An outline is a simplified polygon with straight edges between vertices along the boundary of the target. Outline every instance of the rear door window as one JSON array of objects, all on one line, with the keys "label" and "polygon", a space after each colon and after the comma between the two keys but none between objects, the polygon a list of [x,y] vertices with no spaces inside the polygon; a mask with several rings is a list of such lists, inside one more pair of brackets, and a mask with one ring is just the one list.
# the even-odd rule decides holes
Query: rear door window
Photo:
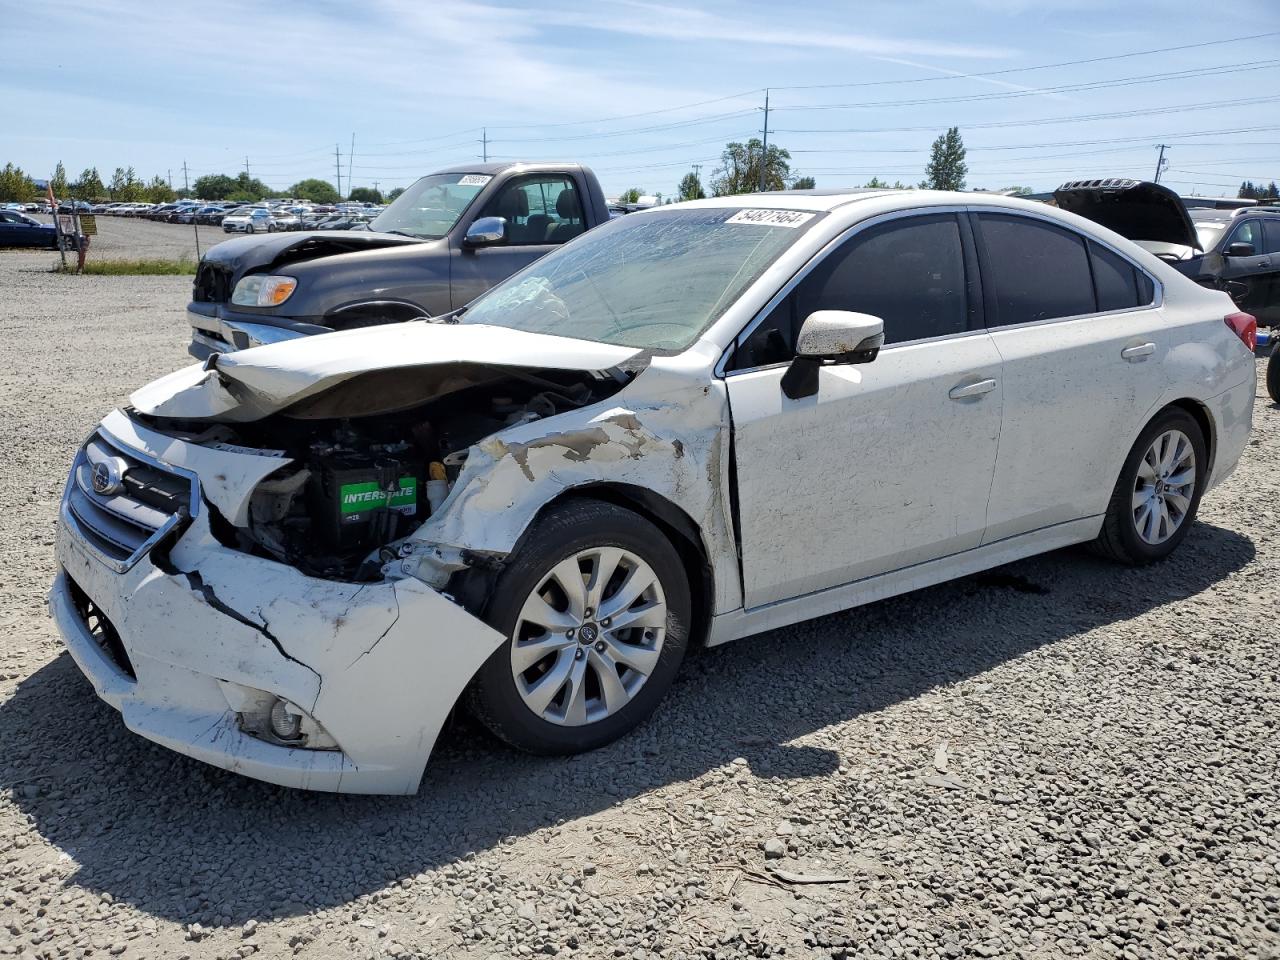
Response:
[{"label": "rear door window", "polygon": [[985,249],[983,268],[984,290],[989,290],[989,303],[995,307],[987,312],[988,326],[1020,324],[1093,313],[1097,310],[1090,262],[1084,238],[1065,229],[1028,217],[983,213],[976,216]]},{"label": "rear door window", "polygon": [[1280,217],[1263,221],[1264,245],[1263,252],[1270,254],[1280,254]]},{"label": "rear door window", "polygon": [[1098,312],[1137,308],[1147,305],[1153,301],[1153,290],[1150,281],[1130,262],[1117,254],[1093,242],[1088,243],[1097,303]]}]

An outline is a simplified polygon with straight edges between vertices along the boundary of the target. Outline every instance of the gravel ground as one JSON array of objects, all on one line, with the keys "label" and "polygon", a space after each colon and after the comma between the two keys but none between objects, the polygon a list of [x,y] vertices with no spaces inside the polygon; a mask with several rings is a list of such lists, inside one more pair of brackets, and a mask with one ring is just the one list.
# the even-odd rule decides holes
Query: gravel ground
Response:
[{"label": "gravel ground", "polygon": [[31,272],[24,257],[0,258],[0,332],[11,361],[0,368],[0,395],[7,426],[0,490],[11,507],[0,541],[0,954],[51,957],[102,956],[503,957],[1280,957],[1280,784],[1277,780],[1280,650],[1276,627],[1280,411],[1260,399],[1253,442],[1238,473],[1203,505],[1200,520],[1176,557],[1152,569],[1125,570],[1071,549],[692,657],[655,720],[618,744],[573,760],[517,756],[461,720],[445,731],[418,797],[394,799],[309,795],[259,784],[178,756],[128,733],[65,656],[44,610],[57,498],[74,448],[98,417],[137,385],[183,362],[186,278],[73,278]]},{"label": "gravel ground", "polygon": [[[137,219],[99,215],[96,219],[98,234],[91,239],[88,257],[94,259],[149,258],[197,260],[195,231],[192,225],[173,224]],[[231,236],[222,231],[221,227],[199,226],[199,242],[201,251]],[[37,255],[50,258],[50,264],[58,259],[57,252],[41,251]],[[43,222],[52,222],[51,216],[36,216]],[[15,251],[2,251],[0,255],[7,258]],[[29,251],[24,256],[37,256],[36,252]]]}]

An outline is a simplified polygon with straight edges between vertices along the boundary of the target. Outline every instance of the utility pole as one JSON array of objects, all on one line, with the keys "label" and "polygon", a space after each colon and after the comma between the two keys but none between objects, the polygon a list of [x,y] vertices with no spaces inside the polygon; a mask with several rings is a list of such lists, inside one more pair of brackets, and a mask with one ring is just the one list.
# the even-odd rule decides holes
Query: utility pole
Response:
[{"label": "utility pole", "polygon": [[765,88],[765,95],[762,153],[760,164],[758,183],[758,191],[762,193],[765,189],[765,175],[767,159],[768,137],[769,95],[769,89]]},{"label": "utility pole", "polygon": [[245,168],[246,176],[250,176],[250,171],[249,158],[247,155],[245,158]]},{"label": "utility pole", "polygon": [[348,170],[348,195],[353,188],[353,180],[352,169],[354,154],[355,132],[352,133],[351,148],[349,155]]},{"label": "utility pole", "polygon": [[184,159],[182,170],[184,181],[184,193],[189,195],[190,191],[188,172],[188,166],[186,160]]},{"label": "utility pole", "polygon": [[335,144],[335,161],[337,182],[336,186],[339,197],[342,197],[341,186],[341,171],[340,152],[338,144]]},{"label": "utility pole", "polygon": [[1168,145],[1162,143],[1158,145],[1160,150],[1153,182],[1159,183],[1161,174],[1166,164],[1164,157]]},{"label": "utility pole", "polygon": [[376,195],[380,191],[378,190],[380,181],[376,180],[373,181],[374,185],[374,191]]},{"label": "utility pole", "polygon": [[173,190],[172,183],[172,171],[170,167],[167,172],[167,178],[170,190]]},{"label": "utility pole", "polygon": [[487,128],[482,127],[482,161],[487,163]]}]

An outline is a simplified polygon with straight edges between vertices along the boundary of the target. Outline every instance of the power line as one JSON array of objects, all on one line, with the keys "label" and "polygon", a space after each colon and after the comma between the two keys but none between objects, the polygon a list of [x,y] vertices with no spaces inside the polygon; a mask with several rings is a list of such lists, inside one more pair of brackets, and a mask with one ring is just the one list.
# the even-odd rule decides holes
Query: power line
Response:
[{"label": "power line", "polygon": [[857,103],[778,106],[774,110],[808,111],[909,106],[1014,99],[1063,93],[1079,92],[1183,79],[1189,79],[1207,75],[1219,75],[1272,68],[1280,64],[1280,60],[1270,59],[1239,64],[1231,63],[1201,68],[1100,81],[1095,81],[996,93],[973,94],[950,97],[887,101],[870,101]]},{"label": "power line", "polygon": [[[1001,121],[965,124],[966,129],[988,129],[1046,125],[1175,113],[1194,112],[1207,109],[1221,110],[1231,108],[1269,103],[1280,100],[1280,95],[1249,100],[1236,100],[1229,103],[1213,101],[1162,108],[1148,108],[1124,111],[1011,121]],[[827,128],[778,130],[777,133],[800,134],[852,134],[918,132],[936,132],[938,124],[924,126],[876,128]]]},{"label": "power line", "polygon": [[1131,58],[1280,36],[1280,30],[1263,33],[1126,53],[1023,67],[968,73],[959,73],[942,76],[889,80],[809,85],[775,86],[774,90],[789,90],[849,88],[946,81],[1003,76],[1020,73],[1120,60]]}]

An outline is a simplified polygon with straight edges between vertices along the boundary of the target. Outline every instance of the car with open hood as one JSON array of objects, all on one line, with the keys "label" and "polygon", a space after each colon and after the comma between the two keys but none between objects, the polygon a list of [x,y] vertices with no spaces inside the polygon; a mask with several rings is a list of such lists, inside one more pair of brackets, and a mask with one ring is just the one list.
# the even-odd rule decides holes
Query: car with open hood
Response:
[{"label": "car with open hood", "polygon": [[1175,191],[1156,183],[1126,179],[1071,181],[1053,192],[1057,206],[1110,228],[1170,263],[1174,268],[1202,285],[1226,291],[1240,308],[1254,316],[1260,325],[1280,325],[1280,209],[1252,205],[1233,209],[1187,208]]},{"label": "car with open hood", "polygon": [[192,757],[277,784],[344,792],[414,792],[446,717],[462,703],[502,740],[537,754],[588,751],[628,733],[657,708],[691,645],[724,643],[1079,542],[1129,565],[1165,559],[1192,530],[1199,499],[1232,471],[1248,441],[1254,399],[1253,320],[1158,258],[1093,222],[1025,200],[962,193],[870,191],[763,194],[698,201],[628,214],[575,239],[446,317],[346,331],[211,356],[142,388],[101,422],[76,455],[60,509],[51,611],[76,663],[131,730]]},{"label": "car with open hood", "polygon": [[373,219],[361,205],[347,205],[341,213],[287,235],[230,240],[208,250],[199,264],[187,313],[191,331],[189,351],[195,358],[305,336],[444,314],[464,305],[495,284],[610,217],[595,173],[578,163],[475,163],[442,170],[419,179]]}]

